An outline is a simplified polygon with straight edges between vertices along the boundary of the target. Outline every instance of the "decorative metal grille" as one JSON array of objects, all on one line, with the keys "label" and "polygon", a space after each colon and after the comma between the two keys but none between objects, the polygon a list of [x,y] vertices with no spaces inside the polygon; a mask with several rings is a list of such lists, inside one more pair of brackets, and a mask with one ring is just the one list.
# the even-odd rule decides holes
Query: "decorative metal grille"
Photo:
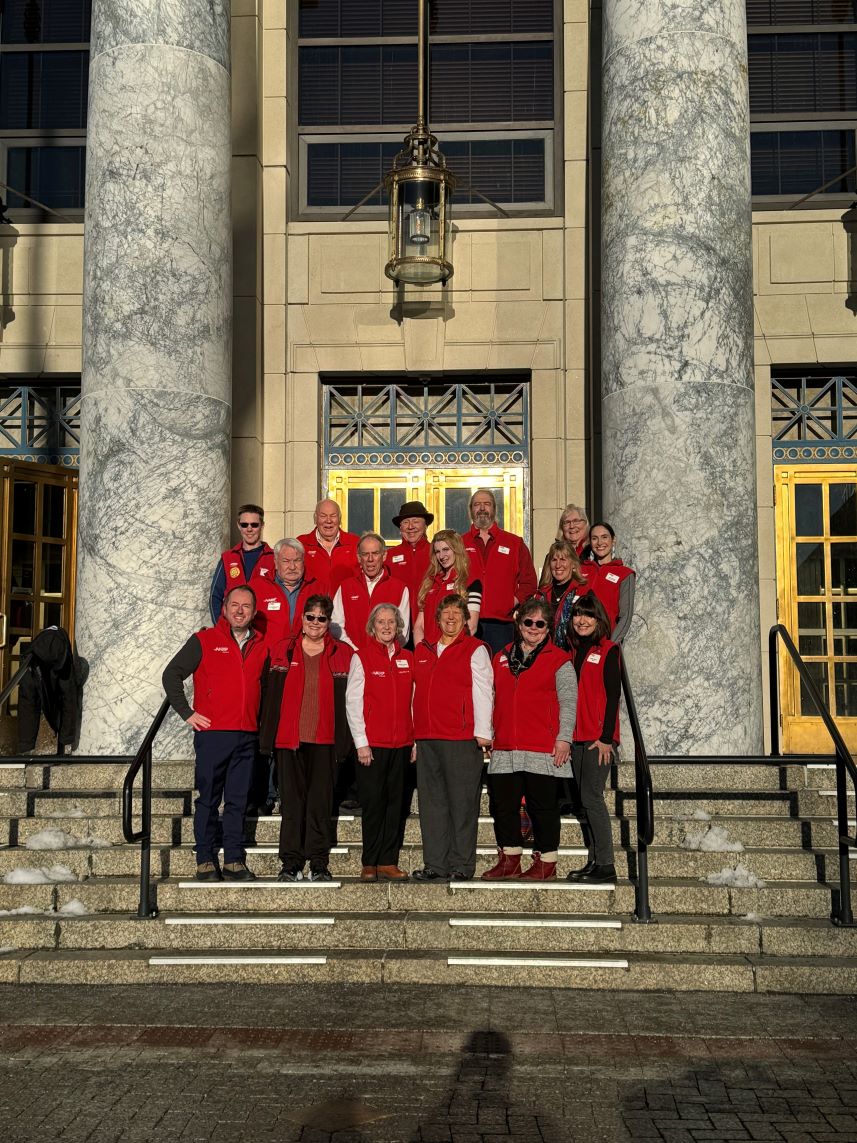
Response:
[{"label": "decorative metal grille", "polygon": [[529,417],[528,384],[519,380],[474,384],[455,384],[398,382],[383,384],[344,380],[324,386],[324,418],[325,462],[327,466],[343,465],[373,467],[443,465],[453,462],[460,466],[526,463],[528,452]]},{"label": "decorative metal grille", "polygon": [[27,385],[0,387],[0,455],[41,463],[78,467],[79,461],[81,390],[78,384],[36,387]]}]

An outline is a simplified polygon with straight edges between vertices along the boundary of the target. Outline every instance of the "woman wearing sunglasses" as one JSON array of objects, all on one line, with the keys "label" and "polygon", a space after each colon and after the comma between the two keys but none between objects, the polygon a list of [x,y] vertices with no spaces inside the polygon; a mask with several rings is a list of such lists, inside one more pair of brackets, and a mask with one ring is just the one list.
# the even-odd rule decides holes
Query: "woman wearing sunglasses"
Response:
[{"label": "woman wearing sunglasses", "polygon": [[[520,605],[515,620],[514,641],[493,658],[495,697],[493,751],[488,771],[495,833],[499,853],[497,863],[482,875],[485,880],[516,878],[539,881],[555,879],[560,835],[559,780],[571,776],[570,753],[575,720],[577,687],[575,673],[569,654],[555,646],[551,638],[553,611],[548,601],[533,598]],[[532,865],[522,874],[520,808],[524,796],[533,828],[534,846]]]},{"label": "woman wearing sunglasses", "polygon": [[261,721],[260,742],[263,751],[275,747],[282,812],[278,855],[282,864],[278,881],[302,881],[304,867],[309,861],[309,881],[330,881],[329,857],[335,834],[331,813],[338,760],[344,757],[351,745],[345,713],[345,688],[353,649],[330,636],[329,627],[334,603],[327,595],[314,594],[305,601],[300,634],[283,640],[274,647]]}]

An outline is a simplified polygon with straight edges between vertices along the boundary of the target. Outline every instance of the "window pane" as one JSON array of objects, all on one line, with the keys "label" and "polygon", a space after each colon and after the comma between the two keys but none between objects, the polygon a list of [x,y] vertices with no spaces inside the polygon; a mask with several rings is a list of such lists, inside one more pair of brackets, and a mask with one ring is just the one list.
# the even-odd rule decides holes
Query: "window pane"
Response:
[{"label": "window pane", "polygon": [[834,663],[835,681],[836,705],[835,715],[840,716],[857,716],[857,662],[841,663]]},{"label": "window pane", "polygon": [[347,527],[350,532],[360,535],[365,531],[374,530],[375,526],[374,517],[374,489],[348,489],[348,523]]},{"label": "window pane", "polygon": [[746,0],[747,25],[770,25],[794,23],[799,24],[844,23],[857,22],[857,0]]},{"label": "window pane", "polygon": [[47,52],[5,53],[0,56],[0,129],[84,128],[86,124],[89,52]]},{"label": "window pane", "polygon": [[857,543],[831,543],[831,593],[836,594],[857,594]]},{"label": "window pane", "polygon": [[797,543],[795,546],[796,552],[797,584],[798,595],[817,595],[824,594],[824,543]]},{"label": "window pane", "polygon": [[0,42],[5,44],[75,42],[89,42],[90,35],[91,0],[5,0],[0,27]]},{"label": "window pane", "polygon": [[399,542],[401,541],[401,534],[398,528],[392,524],[393,517],[397,515],[401,505],[408,500],[406,487],[400,488],[381,488],[380,493],[380,526],[378,530],[385,540]]},{"label": "window pane", "polygon": [[[793,194],[808,193],[855,165],[855,140],[854,131],[812,131],[752,132],[751,140],[752,191],[754,195]],[[857,177],[852,173],[832,184],[825,193],[851,193],[857,188]]]},{"label": "window pane", "polygon": [[[802,655],[827,655],[827,643],[824,613],[825,605],[821,603],[798,603],[798,649]],[[835,605],[841,608],[842,605]]]},{"label": "window pane", "polygon": [[[806,668],[819,693],[823,703],[828,709],[830,700],[827,670],[827,664],[822,662],[807,662]],[[809,693],[802,678],[800,681],[800,703],[802,715],[812,717],[818,715],[816,706],[810,698]]]},{"label": "window pane", "polygon": [[[48,146],[23,148],[10,147],[7,153],[7,179],[10,185],[49,207],[74,209],[83,207],[85,191],[85,147],[52,147]],[[10,191],[8,195],[7,204],[10,208],[32,208],[32,204]]]},{"label": "window pane", "polygon": [[833,637],[834,646],[833,654],[839,656],[857,656],[857,603],[837,603],[832,605]]},{"label": "window pane", "polygon": [[850,484],[831,484],[829,489],[830,528],[832,536],[857,536],[857,486]]},{"label": "window pane", "polygon": [[35,535],[36,521],[36,504],[37,488],[34,482],[16,480],[14,484],[13,497],[13,512],[12,531],[24,535]]},{"label": "window pane", "polygon": [[[316,37],[395,35],[415,36],[417,32],[417,4],[402,0],[300,0],[299,36]],[[429,14],[431,35],[472,35],[520,33],[551,33],[553,29],[553,0],[433,0]]]},{"label": "window pane", "polygon": [[61,594],[63,589],[63,575],[64,549],[61,545],[44,543],[41,550],[41,591],[46,594],[57,595]]},{"label": "window pane", "polygon": [[812,485],[800,484],[795,486],[795,502],[796,536],[818,536],[823,535],[823,519],[822,496],[823,490],[821,485]]},{"label": "window pane", "polygon": [[35,543],[27,541],[15,540],[12,543],[11,564],[11,585],[14,592],[32,593],[34,584],[34,561]]},{"label": "window pane", "polygon": [[445,528],[454,530],[462,534],[470,529],[469,504],[471,494],[468,489],[458,488],[445,488],[444,493]]},{"label": "window pane", "polygon": [[51,601],[43,603],[43,629],[51,626],[55,626],[59,627],[63,626],[63,604],[59,601]]},{"label": "window pane", "polygon": [[781,35],[752,35],[748,39],[750,107],[753,114],[851,111],[857,107],[857,33],[802,33]]},{"label": "window pane", "polygon": [[10,629],[29,634],[32,630],[33,616],[33,604],[30,600],[12,599],[10,603],[10,613],[9,617]]},{"label": "window pane", "polygon": [[45,484],[43,490],[42,535],[60,539],[64,538],[65,526],[65,488],[61,485],[51,485]]}]

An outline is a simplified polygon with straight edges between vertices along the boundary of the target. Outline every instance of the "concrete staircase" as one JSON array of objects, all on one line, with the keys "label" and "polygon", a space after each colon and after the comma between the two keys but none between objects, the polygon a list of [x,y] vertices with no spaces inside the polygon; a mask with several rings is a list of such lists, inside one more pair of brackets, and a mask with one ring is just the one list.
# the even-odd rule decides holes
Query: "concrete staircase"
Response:
[{"label": "concrete staircase", "polygon": [[[200,885],[193,880],[191,763],[155,763],[153,809],[153,867],[160,915],[154,920],[133,920],[138,901],[139,849],[122,841],[120,795],[125,765],[0,763],[0,982],[42,983],[241,982],[381,982],[563,986],[597,988],[853,993],[857,988],[857,929],[836,928],[828,920],[838,879],[833,766],[826,759],[797,757],[778,760],[652,760],[656,827],[649,858],[654,925],[632,921],[636,868],[633,763],[616,766],[610,793],[620,877],[616,887],[471,882],[452,885],[360,884],[360,818],[340,817],[330,885],[276,883],[278,819],[260,819],[248,862],[262,880],[248,885]],[[562,874],[584,862],[579,826],[571,817],[563,821],[560,864]],[[64,865],[75,880],[38,884],[5,882],[12,870],[49,868]],[[742,865],[766,884],[753,887],[708,883],[704,878]],[[478,873],[494,862],[493,832],[484,795]],[[418,819],[408,820],[402,867],[422,866]],[[60,830],[79,842],[48,850],[27,848],[27,840],[44,830]],[[740,853],[686,848],[707,832],[715,844],[742,843]]]}]

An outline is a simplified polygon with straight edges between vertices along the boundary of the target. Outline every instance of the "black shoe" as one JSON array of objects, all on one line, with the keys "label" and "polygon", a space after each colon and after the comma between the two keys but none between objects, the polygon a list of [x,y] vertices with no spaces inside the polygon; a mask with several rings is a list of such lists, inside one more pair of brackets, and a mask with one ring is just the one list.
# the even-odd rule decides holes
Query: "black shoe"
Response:
[{"label": "black shoe", "polygon": [[308,876],[308,880],[312,882],[331,882],[333,879],[328,866],[319,866],[317,867],[311,867]]},{"label": "black shoe", "polygon": [[356,798],[349,796],[344,799],[340,804],[340,809],[349,812],[353,812],[360,808],[360,803]]},{"label": "black shoe", "polygon": [[593,871],[596,865],[595,860],[590,858],[582,868],[569,872],[566,877],[566,880],[571,881],[578,881]]},{"label": "black shoe", "polygon": [[242,862],[225,863],[222,868],[222,872],[224,880],[239,881],[256,881],[256,875]]},{"label": "black shoe", "polygon": [[616,872],[614,864],[606,865],[596,865],[595,864],[589,872],[580,876],[577,880],[582,883],[607,883],[616,881]]},{"label": "black shoe", "polygon": [[296,865],[287,866],[283,865],[277,877],[278,882],[297,882],[303,880],[303,875],[302,868]]},{"label": "black shoe", "polygon": [[438,883],[443,883],[449,881],[449,877],[438,872],[433,869],[428,867],[416,871],[411,874],[412,879],[419,882]]},{"label": "black shoe", "polygon": [[461,881],[468,881],[472,879],[466,875],[459,870],[453,870],[448,879],[452,882]]},{"label": "black shoe", "polygon": [[195,879],[199,882],[221,882],[223,877],[216,863],[212,862],[205,862],[197,865]]},{"label": "black shoe", "polygon": [[277,803],[273,800],[268,800],[260,813],[264,816],[269,817],[275,814]]}]

